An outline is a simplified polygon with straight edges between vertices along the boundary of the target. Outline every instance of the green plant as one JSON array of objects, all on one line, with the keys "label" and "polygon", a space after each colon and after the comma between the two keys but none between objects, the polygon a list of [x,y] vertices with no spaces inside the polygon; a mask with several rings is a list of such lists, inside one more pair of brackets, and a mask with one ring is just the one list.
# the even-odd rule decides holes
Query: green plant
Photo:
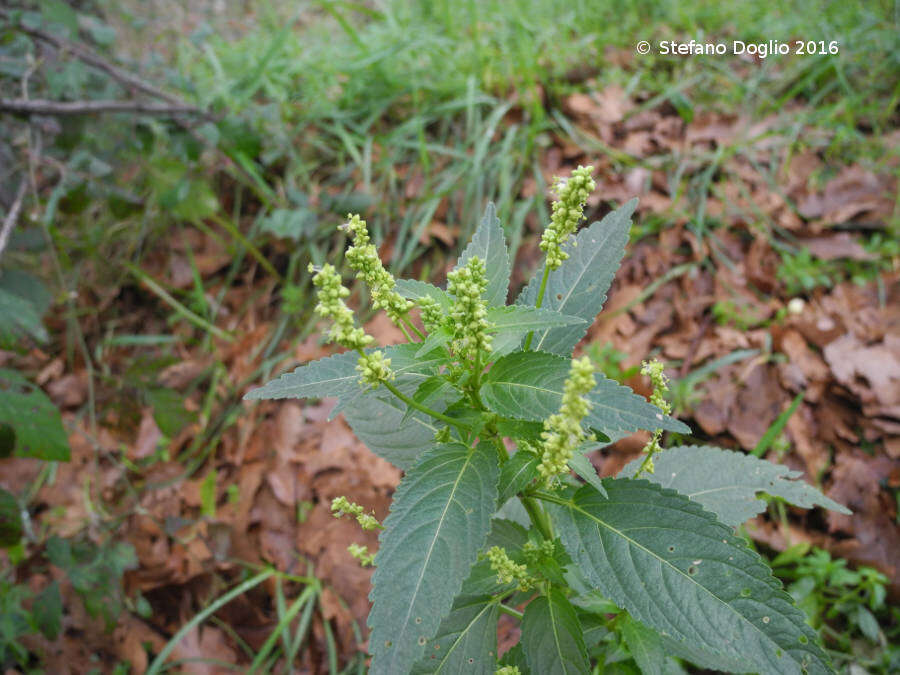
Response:
[{"label": "green plant", "polygon": [[[571,359],[572,352],[603,303],[628,238],[635,200],[569,238],[581,221],[584,202],[593,185],[588,167],[555,185],[558,197],[541,244],[547,261],[512,305],[506,306],[510,267],[503,231],[491,205],[448,279],[446,291],[421,281],[397,280],[382,267],[363,221],[353,216],[345,227],[353,242],[345,258],[370,289],[374,301],[411,339],[408,343],[375,350],[344,301],[349,294],[331,264],[311,269],[318,296],[317,313],[334,321],[328,337],[350,351],[310,363],[247,394],[248,400],[334,396],[350,425],[371,450],[406,472],[383,525],[362,506],[340,497],[334,504],[335,514],[355,517],[366,529],[381,529],[369,614],[371,673],[441,672],[588,673],[591,658],[601,665],[622,659],[622,645],[641,671],[660,672],[674,655],[708,668],[770,672],[830,672],[831,666],[815,635],[765,563],[732,529],[766,507],[755,495],[762,491],[802,506],[820,505],[848,512],[782,467],[756,458],[709,447],[658,448],[661,431],[690,432],[684,424],[664,414],[666,379],[659,364],[644,364],[655,385],[653,404],[596,372],[590,358]],[[627,466],[617,478],[600,479],[583,453],[598,441],[618,438],[638,428],[654,431],[651,452]],[[496,625],[501,612],[521,620],[521,644],[498,659]],[[369,563],[371,553],[356,545],[352,554]]]},{"label": "green plant", "polygon": [[[821,633],[826,644],[837,651],[834,659],[859,665],[873,672],[896,672],[900,664],[900,650],[897,646],[897,638],[900,633],[899,613],[886,604],[888,578],[884,574],[870,567],[848,569],[846,560],[833,558],[827,551],[816,549],[806,542],[794,545],[775,557],[771,564],[777,576],[788,582],[787,590],[797,603],[805,612],[811,625]],[[860,645],[860,635],[864,638],[865,644]]]}]

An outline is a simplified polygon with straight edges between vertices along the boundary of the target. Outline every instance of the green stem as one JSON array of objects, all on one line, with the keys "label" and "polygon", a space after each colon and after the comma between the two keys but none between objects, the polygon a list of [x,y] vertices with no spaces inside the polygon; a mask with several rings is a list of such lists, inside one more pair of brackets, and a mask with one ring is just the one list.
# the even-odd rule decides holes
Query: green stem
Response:
[{"label": "green stem", "polygon": [[523,504],[527,498],[528,499],[534,498],[564,506],[568,506],[573,503],[556,495],[539,490],[533,490],[528,493],[529,497],[522,497]]},{"label": "green stem", "polygon": [[[545,293],[550,271],[550,269],[546,262],[545,263],[541,283],[539,288],[538,295],[535,306],[535,308],[541,308]],[[533,330],[527,335],[523,350],[527,352],[530,348],[533,337]]]},{"label": "green stem", "polygon": [[409,342],[413,342],[412,338],[403,323],[402,322],[398,324],[398,326],[405,336],[408,341]]},{"label": "green stem", "polygon": [[498,607],[500,612],[508,615],[520,620],[523,618],[523,613],[516,610],[501,603],[498,603]]},{"label": "green stem", "polygon": [[404,319],[407,324],[420,339],[424,340],[426,336],[420,331],[410,319],[409,319],[407,315]]},{"label": "green stem", "polygon": [[531,497],[522,496],[521,501],[527,512],[532,523],[540,532],[545,539],[552,541],[554,537],[551,526],[546,514],[538,503]]},{"label": "green stem", "polygon": [[405,395],[390,382],[383,381],[384,386],[402,401],[408,405],[420,411],[457,428],[463,430],[468,430],[468,427],[457,420],[431,409],[424,405]]},{"label": "green stem", "polygon": [[[640,477],[641,473],[647,470],[650,463],[652,459],[654,452],[648,451],[645,455],[638,469],[632,478],[632,479],[636,479]],[[661,430],[654,431],[654,436],[661,434]]]}]

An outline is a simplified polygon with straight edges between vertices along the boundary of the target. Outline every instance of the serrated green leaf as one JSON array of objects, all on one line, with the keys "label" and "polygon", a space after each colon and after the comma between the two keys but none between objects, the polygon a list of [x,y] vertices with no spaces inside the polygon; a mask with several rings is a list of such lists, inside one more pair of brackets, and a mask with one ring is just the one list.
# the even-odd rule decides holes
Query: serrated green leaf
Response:
[{"label": "serrated green leaf", "polygon": [[[419,455],[433,444],[434,436],[441,427],[433,418],[426,414],[417,411],[407,414],[407,406],[397,399],[376,390],[365,393],[362,397],[354,400],[354,404],[345,408],[343,412],[345,419],[355,434],[372,452],[405,471],[414,465]],[[409,385],[397,385],[405,395],[411,395],[417,385],[413,383]]]},{"label": "serrated green leaf", "polygon": [[50,640],[55,640],[61,631],[62,607],[62,600],[58,582],[54,580],[36,597],[31,611],[36,625],[43,635]]},{"label": "serrated green leaf", "polygon": [[510,263],[504,233],[493,204],[489,202],[482,220],[478,228],[457,262],[457,267],[464,265],[472,256],[477,256],[485,263],[488,285],[484,295],[486,303],[490,306],[505,306],[508,292],[510,272]]},{"label": "serrated green leaf", "polygon": [[528,530],[522,525],[514,521],[503,518],[495,517],[492,521],[492,526],[485,544],[485,548],[489,548],[493,546],[499,546],[506,549],[510,553],[518,551],[522,549],[528,539]]},{"label": "serrated green leaf", "polygon": [[816,642],[817,637],[761,558],[711,513],[686,497],[645,480],[605,479],[606,500],[589,485],[568,494],[564,505],[550,504],[551,516],[566,549],[596,589],[640,621],[680,643],[745,665],[741,669],[770,673],[831,672],[827,656]]},{"label": "serrated green leaf", "polygon": [[[544,420],[558,411],[571,363],[570,359],[543,352],[529,351],[509,354],[495,362],[484,378],[481,390],[481,398],[490,410],[506,417],[535,420]],[[616,432],[629,432],[641,429],[661,428],[688,434],[691,430],[685,424],[661,413],[659,409],[627,388],[597,373],[598,384],[589,395],[592,407],[584,423],[611,436]]]},{"label": "serrated green leaf", "polygon": [[23,532],[23,523],[21,517],[21,511],[16,497],[11,493],[0,487],[0,547],[8,547],[16,545],[21,539]]},{"label": "serrated green leaf", "polygon": [[492,675],[496,670],[498,603],[488,596],[455,601],[451,612],[441,623],[436,635],[425,647],[425,658],[416,664],[411,671],[412,675],[464,673]]},{"label": "serrated green leaf", "polygon": [[[313,398],[336,397],[343,400],[351,400],[365,391],[359,382],[359,373],[356,369],[359,356],[357,352],[349,351],[311,362],[250,391],[244,396],[244,400],[295,398]],[[434,373],[434,369],[446,360],[438,353],[416,357],[420,345],[407,343],[383,348],[384,356],[391,359],[391,367],[400,382],[412,380],[422,381]]]},{"label": "serrated green leaf", "polygon": [[16,371],[0,368],[0,424],[10,425],[15,434],[15,456],[26,457],[52,461],[68,461],[70,457],[70,449],[59,411],[52,402],[40,388],[30,382]]},{"label": "serrated green leaf", "polygon": [[521,641],[529,668],[534,673],[545,675],[585,675],[591,671],[583,638],[583,632],[574,608],[562,592],[553,586],[548,596],[541,596],[531,601],[525,610],[521,625],[522,631]]},{"label": "serrated green leaf", "polygon": [[507,437],[517,439],[535,440],[541,438],[541,434],[544,429],[542,422],[538,421],[501,418],[496,423],[498,434],[502,437]]},{"label": "serrated green leaf", "polygon": [[[802,472],[792,471],[787,467],[748,455],[709,446],[680,446],[664,450],[653,457],[655,472],[643,477],[664,487],[671,488],[701,504],[726,524],[737,526],[765,510],[766,502],[755,497],[761,492],[782,498],[792,504],[805,508],[820,506],[845,514],[852,513],[847,508],[825,496],[819,491],[801,480]],[[620,473],[620,477],[632,477],[640,464],[640,459],[630,462]]]},{"label": "serrated green leaf", "polygon": [[661,637],[657,632],[626,614],[618,620],[617,625],[633,658],[644,675],[664,675],[665,670],[666,654]]},{"label": "serrated green leaf", "polygon": [[517,333],[523,335],[532,330],[561,326],[581,325],[587,322],[580,317],[561,314],[553,310],[522,306],[512,305],[503,307],[493,307],[488,309],[486,319],[492,326],[491,331],[498,333]]},{"label": "serrated green leaf", "polygon": [[498,503],[501,505],[529,485],[538,475],[537,467],[541,460],[534,454],[525,450],[519,450],[514,454],[501,466],[500,481],[500,495]]},{"label": "serrated green leaf", "polygon": [[390,515],[385,521],[376,558],[370,598],[373,603],[368,622],[370,629],[371,673],[404,673],[423,656],[425,644],[436,633],[442,619],[447,616],[488,534],[497,499],[498,461],[496,452],[490,444],[482,443],[473,449],[460,444],[440,445],[426,451],[404,478],[395,493]]},{"label": "serrated green leaf", "polygon": [[585,455],[580,452],[575,452],[568,462],[569,467],[580,477],[595,488],[602,496],[606,497],[606,492],[602,482],[590,460]]},{"label": "serrated green leaf", "polygon": [[444,312],[448,312],[452,304],[452,298],[447,292],[429,283],[421,281],[409,279],[397,279],[395,289],[402,297],[412,300],[418,300],[424,297],[429,297],[435,300]]},{"label": "serrated green leaf", "polygon": [[[606,293],[619,266],[628,238],[632,215],[638,200],[634,199],[581,231],[575,237],[574,244],[565,248],[571,256],[549,274],[542,306],[564,314],[578,316],[591,323],[601,310],[606,299]],[[567,356],[586,333],[588,325],[550,328],[535,332],[531,348]],[[543,265],[517,299],[517,305],[535,306],[544,269]]]}]

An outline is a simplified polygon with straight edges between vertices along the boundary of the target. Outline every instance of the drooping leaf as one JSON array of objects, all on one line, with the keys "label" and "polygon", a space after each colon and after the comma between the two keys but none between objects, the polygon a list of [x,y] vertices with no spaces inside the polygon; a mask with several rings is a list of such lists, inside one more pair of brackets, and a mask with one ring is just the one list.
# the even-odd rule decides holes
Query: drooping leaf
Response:
[{"label": "drooping leaf", "polygon": [[580,477],[595,488],[602,496],[606,497],[606,492],[601,479],[593,465],[586,455],[580,452],[575,452],[568,462],[569,467]]},{"label": "drooping leaf", "polygon": [[[569,359],[543,352],[529,351],[509,354],[495,362],[484,378],[481,390],[482,401],[493,411],[506,417],[535,420],[544,420],[558,411],[571,363]],[[629,432],[639,429],[661,428],[688,434],[691,429],[679,421],[663,415],[658,408],[627,388],[597,373],[598,384],[589,395],[592,407],[584,423],[611,436],[611,432]]]},{"label": "drooping leaf", "polygon": [[[601,220],[580,231],[573,242],[566,249],[570,256],[560,267],[549,274],[543,301],[541,306],[563,314],[578,316],[591,323],[601,310],[606,299],[606,293],[619,266],[628,238],[632,215],[637,204],[637,199],[633,199]],[[535,332],[531,348],[567,356],[586,333],[588,324],[545,329]],[[517,298],[516,305],[536,306],[543,270],[543,265]]]},{"label": "drooping leaf", "polygon": [[[734,527],[764,511],[767,503],[755,496],[761,492],[782,498],[792,504],[805,508],[820,506],[845,514],[851,513],[847,508],[825,496],[820,491],[798,479],[803,473],[749,455],[707,446],[678,446],[654,455],[655,472],[642,477],[687,496],[718,516],[719,520]],[[634,460],[623,468],[620,477],[632,477],[637,470],[641,460]]]},{"label": "drooping leaf", "polygon": [[0,547],[8,547],[16,545],[21,539],[23,532],[23,525],[20,508],[18,501],[14,495],[0,487]]},{"label": "drooping leaf", "polygon": [[425,645],[436,633],[442,619],[449,614],[452,604],[488,534],[497,499],[498,461],[496,452],[490,444],[482,443],[473,449],[460,444],[441,445],[426,451],[403,479],[395,494],[390,514],[384,523],[370,598],[373,604],[368,621],[370,628],[371,673],[404,673],[423,656]]},{"label": "drooping leaf", "polygon": [[498,503],[502,505],[509,499],[529,485],[538,476],[537,467],[541,460],[533,453],[523,450],[519,450],[514,454],[502,465],[500,475],[500,495]]},{"label": "drooping leaf", "polygon": [[488,285],[484,295],[486,301],[489,306],[505,306],[507,297],[510,273],[510,262],[504,234],[493,203],[489,203],[482,220],[474,235],[457,262],[458,267],[464,265],[472,257],[477,256],[485,263]]},{"label": "drooping leaf", "polygon": [[552,587],[549,594],[532,600],[526,607],[522,621],[522,643],[528,665],[531,672],[543,675],[585,675],[591,671],[583,638],[583,633],[576,611],[563,593],[557,587]]},{"label": "drooping leaf", "polygon": [[455,601],[451,613],[442,621],[434,638],[429,641],[425,648],[425,658],[416,664],[411,671],[412,675],[464,673],[492,675],[496,670],[498,603],[489,596],[468,597]]},{"label": "drooping leaf", "polygon": [[816,635],[762,559],[712,514],[687,497],[644,480],[604,479],[608,498],[603,498],[591,485],[568,494],[564,505],[550,505],[551,516],[563,544],[592,584],[603,594],[640,621],[668,637],[693,648],[745,664],[744,669],[768,673],[831,672],[827,657],[816,641]]},{"label": "drooping leaf", "polygon": [[40,388],[30,382],[16,371],[0,368],[0,425],[8,425],[14,431],[16,456],[34,458],[50,461],[68,461],[70,457],[70,449],[59,411],[53,403]]}]

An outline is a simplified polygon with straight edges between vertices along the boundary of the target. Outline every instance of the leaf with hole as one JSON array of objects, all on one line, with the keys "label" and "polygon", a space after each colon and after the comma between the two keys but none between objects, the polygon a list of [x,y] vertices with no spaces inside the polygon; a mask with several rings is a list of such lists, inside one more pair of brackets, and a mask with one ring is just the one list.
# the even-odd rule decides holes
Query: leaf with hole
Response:
[{"label": "leaf with hole", "polygon": [[604,479],[608,499],[589,486],[568,493],[562,504],[551,505],[551,516],[565,548],[598,590],[644,624],[675,640],[705,652],[744,662],[749,670],[777,673],[831,673],[828,657],[817,642],[817,637],[762,559],[709,512],[685,496],[644,480]]},{"label": "leaf with hole", "polygon": [[395,494],[390,514],[384,523],[370,597],[373,603],[368,622],[370,629],[371,673],[403,673],[424,656],[425,646],[448,614],[488,534],[497,499],[498,461],[496,451],[490,444],[481,443],[475,449],[459,444],[440,445],[426,451],[403,479]]}]

